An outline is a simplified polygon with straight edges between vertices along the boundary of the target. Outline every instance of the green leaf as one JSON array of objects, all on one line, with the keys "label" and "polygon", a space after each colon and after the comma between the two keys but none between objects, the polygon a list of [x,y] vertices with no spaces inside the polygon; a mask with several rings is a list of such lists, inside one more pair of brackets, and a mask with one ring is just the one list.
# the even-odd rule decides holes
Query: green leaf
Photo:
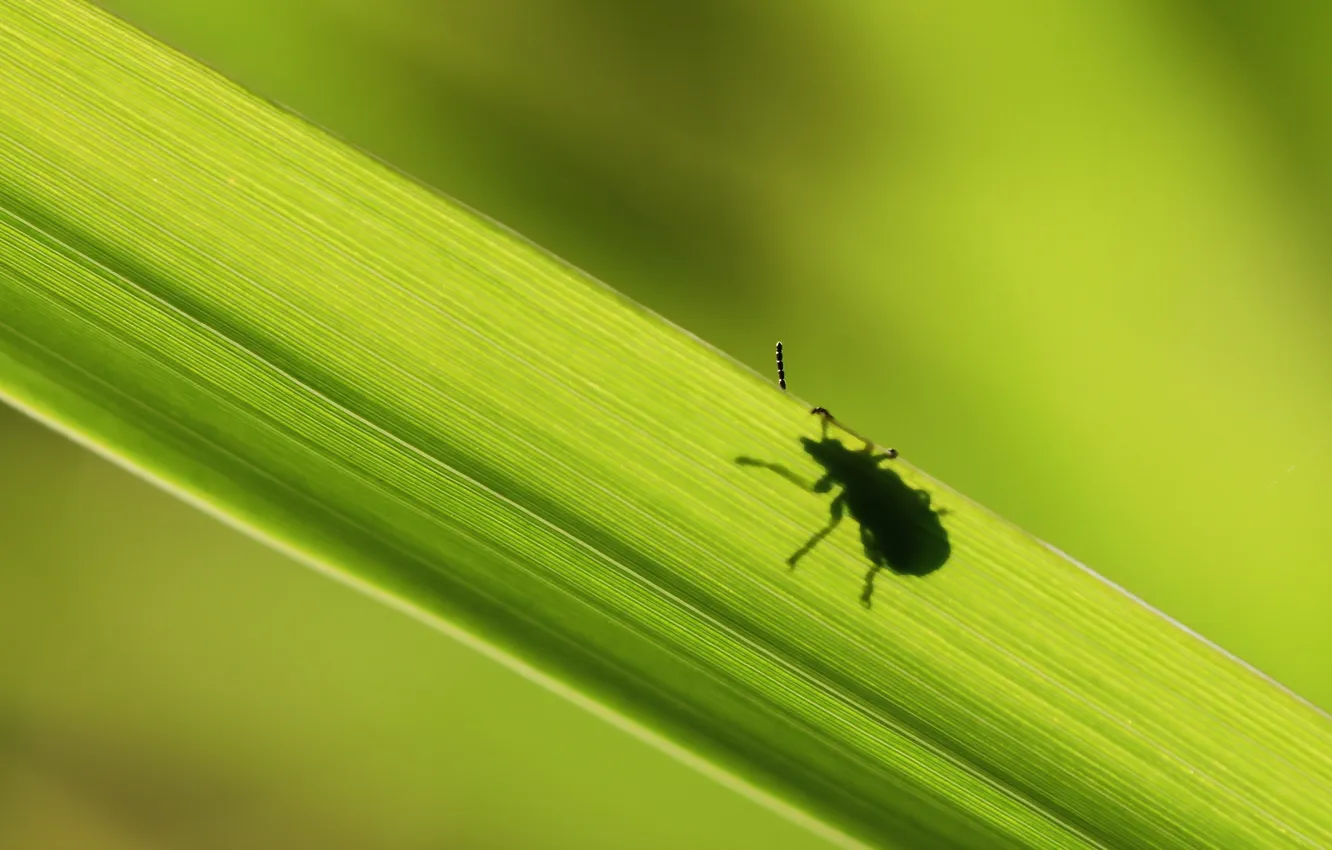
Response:
[{"label": "green leaf", "polygon": [[[884,463],[895,473],[845,470],[827,493],[796,486],[826,472],[799,440],[819,437],[820,419],[774,386],[495,225],[420,187],[87,6],[61,0],[3,0],[0,4],[0,388],[13,403],[331,574],[473,644],[836,839],[899,846],[1314,846],[1332,843],[1332,727],[1327,716],[1105,581],[899,460]],[[859,603],[871,555],[897,547],[933,511],[890,499],[907,493],[894,478],[930,494],[951,543],[947,562],[926,576],[878,574],[873,609]],[[830,506],[844,492],[849,516],[790,571],[786,559],[828,523]],[[860,463],[859,441],[833,428],[848,452],[823,464]]]}]

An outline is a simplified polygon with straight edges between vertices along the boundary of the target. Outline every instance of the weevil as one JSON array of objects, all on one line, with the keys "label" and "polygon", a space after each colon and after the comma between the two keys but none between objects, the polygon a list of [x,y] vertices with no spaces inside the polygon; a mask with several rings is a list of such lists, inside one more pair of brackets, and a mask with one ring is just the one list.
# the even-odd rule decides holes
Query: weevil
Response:
[{"label": "weevil", "polygon": [[[952,552],[941,518],[948,511],[933,507],[928,492],[910,487],[896,473],[882,464],[898,457],[897,450],[888,448],[878,452],[872,442],[854,433],[820,406],[810,411],[821,418],[821,439],[799,438],[804,451],[823,468],[824,474],[812,485],[782,465],[744,457],[736,458],[740,465],[764,467],[813,492],[827,494],[840,487],[829,506],[830,521],[786,560],[791,570],[840,524],[847,513],[859,524],[862,547],[870,563],[859,601],[870,608],[877,575],[884,567],[899,575],[924,576],[942,567]],[[828,433],[832,425],[864,444],[862,448],[852,449]],[[781,345],[777,344],[779,386],[786,388]]]}]

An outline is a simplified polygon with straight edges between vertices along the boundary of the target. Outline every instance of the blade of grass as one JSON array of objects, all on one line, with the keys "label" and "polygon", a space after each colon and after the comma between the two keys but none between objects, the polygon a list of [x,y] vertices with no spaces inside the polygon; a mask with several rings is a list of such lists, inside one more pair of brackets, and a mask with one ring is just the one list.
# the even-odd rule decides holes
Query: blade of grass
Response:
[{"label": "blade of grass", "polygon": [[89,7],[64,0],[0,0],[0,388],[12,402],[322,569],[465,639],[840,841],[902,846],[1317,846],[1332,842],[1332,726],[1324,714],[1022,532],[899,461],[894,468],[946,509],[953,557],[928,578],[880,577],[872,611],[857,604],[866,563],[850,519],[790,572],[783,561],[828,519],[829,499],[735,458],[749,455],[814,479],[820,472],[797,441],[818,431],[804,408],[759,378],[510,234],[386,169]]}]

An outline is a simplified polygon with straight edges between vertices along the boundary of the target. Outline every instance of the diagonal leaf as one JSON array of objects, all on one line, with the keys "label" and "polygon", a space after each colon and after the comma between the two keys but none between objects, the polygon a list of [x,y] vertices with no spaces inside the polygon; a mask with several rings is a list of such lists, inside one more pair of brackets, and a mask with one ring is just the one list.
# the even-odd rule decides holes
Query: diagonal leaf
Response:
[{"label": "diagonal leaf", "polygon": [[[1325,715],[1118,589],[898,460],[868,468],[854,438],[818,442],[819,420],[771,385],[491,223],[432,194],[87,6],[66,0],[0,0],[0,388],[12,402],[322,569],[478,646],[840,841],[902,846],[1318,846],[1332,843],[1332,727]],[[911,571],[910,539],[934,516],[905,485],[930,493],[950,541],[949,559],[927,576],[879,574],[872,610],[858,604],[871,557]],[[848,515],[790,571],[784,561],[827,522],[834,502]],[[834,471],[826,493],[796,485]]]}]

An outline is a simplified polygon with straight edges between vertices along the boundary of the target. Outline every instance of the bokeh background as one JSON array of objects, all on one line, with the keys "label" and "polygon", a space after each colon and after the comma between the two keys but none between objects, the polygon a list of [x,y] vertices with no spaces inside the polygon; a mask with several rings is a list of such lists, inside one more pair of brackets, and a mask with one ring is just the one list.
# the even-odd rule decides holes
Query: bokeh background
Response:
[{"label": "bokeh background", "polygon": [[[1086,563],[1326,709],[1332,707],[1332,58],[1332,11],[1297,0],[1092,0],[1082,3],[681,0],[103,0],[106,8],[445,193],[501,221],[759,370],[770,371],[773,342],[784,341],[792,390],[905,452],[918,465]],[[818,848],[819,840],[463,648],[275,554],[11,411],[0,410],[0,845],[8,848]]]}]

